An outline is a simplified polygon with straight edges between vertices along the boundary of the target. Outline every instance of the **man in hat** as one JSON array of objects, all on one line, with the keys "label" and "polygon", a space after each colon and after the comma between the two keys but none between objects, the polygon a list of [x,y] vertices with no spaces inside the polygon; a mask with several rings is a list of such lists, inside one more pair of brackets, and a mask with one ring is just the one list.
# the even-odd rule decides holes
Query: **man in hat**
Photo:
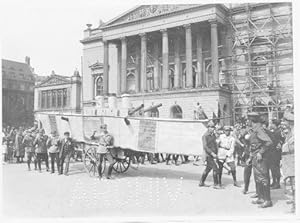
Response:
[{"label": "man in hat", "polygon": [[113,168],[114,163],[114,159],[112,155],[110,150],[113,149],[114,139],[112,135],[107,131],[107,125],[103,123],[100,127],[100,132],[99,136],[95,136],[96,130],[91,137],[92,140],[98,140],[99,144],[97,150],[97,156],[99,157],[98,170],[99,177],[100,181],[102,179],[103,169],[102,167],[105,159],[109,162],[109,165],[108,170],[106,176],[107,180],[112,178],[111,176]]},{"label": "man in hat", "polygon": [[287,203],[292,204],[292,207],[291,212],[295,212],[295,161],[294,140],[294,114],[291,112],[286,112],[284,115],[284,119],[286,122],[286,129],[287,133],[286,136],[285,141],[282,147],[282,171],[284,179],[284,180],[286,186],[286,181],[289,180],[290,181],[292,194],[292,199]]},{"label": "man in hat", "polygon": [[234,186],[239,187],[240,187],[237,182],[236,177],[236,169],[234,155],[233,156],[234,151],[235,141],[234,137],[230,134],[232,130],[230,126],[224,126],[223,131],[224,129],[224,134],[221,134],[217,141],[218,147],[218,155],[219,175],[219,182],[221,185],[222,172],[224,163],[226,163],[229,167],[233,178],[234,184]]},{"label": "man in hat", "polygon": [[[63,175],[68,176],[69,169],[69,165],[72,154],[74,151],[74,146],[75,148],[74,141],[70,136],[70,134],[69,132],[65,132],[64,134],[64,138],[62,139],[58,142],[59,147],[59,175],[65,174]],[[65,162],[65,168],[63,168]]]},{"label": "man in hat", "polygon": [[261,119],[259,114],[255,112],[248,113],[248,118],[251,122],[252,127],[252,131],[250,135],[249,141],[252,160],[252,164],[253,168],[254,176],[258,198],[258,199],[252,202],[254,204],[260,204],[259,207],[264,208],[271,207],[272,203],[270,193],[270,181],[268,163],[268,159],[269,159],[267,151],[269,150],[272,145],[272,141],[263,128],[262,125],[263,120]]},{"label": "man in hat", "polygon": [[219,171],[217,151],[218,149],[216,139],[216,137],[214,133],[214,129],[215,127],[213,122],[209,122],[207,126],[208,129],[206,133],[202,136],[203,148],[206,154],[206,167],[202,175],[199,185],[201,187],[206,186],[205,181],[210,171],[213,169],[213,173],[214,187],[216,189],[220,189],[222,188],[219,180]]},{"label": "man in hat", "polygon": [[39,170],[40,173],[41,171],[41,164],[42,160],[45,160],[46,166],[46,171],[49,171],[48,155],[47,152],[47,137],[48,136],[44,135],[44,130],[42,129],[40,129],[38,134],[35,140],[34,141],[33,145],[36,146],[36,151],[35,149],[36,155],[38,157],[36,157]]},{"label": "man in hat", "polygon": [[282,145],[284,141],[284,137],[282,135],[281,129],[279,128],[280,124],[280,120],[274,119],[273,119],[271,124],[270,127],[271,134],[273,135],[273,145],[269,153],[270,153],[269,166],[271,170],[272,178],[271,190],[272,189],[279,189],[280,187],[280,177],[281,175],[280,170],[281,150],[281,145]]},{"label": "man in hat", "polygon": [[34,139],[31,134],[31,132],[30,130],[26,130],[24,134],[24,137],[22,143],[25,149],[25,150],[27,157],[27,161],[28,171],[32,170],[31,169],[30,165],[33,157],[34,157],[35,149],[33,145]]}]

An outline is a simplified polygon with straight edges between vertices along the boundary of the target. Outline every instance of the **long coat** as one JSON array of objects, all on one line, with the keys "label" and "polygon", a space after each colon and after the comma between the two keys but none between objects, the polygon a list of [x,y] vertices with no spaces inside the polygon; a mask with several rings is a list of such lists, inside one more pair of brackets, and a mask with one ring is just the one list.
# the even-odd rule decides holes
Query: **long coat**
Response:
[{"label": "long coat", "polygon": [[284,178],[292,176],[295,176],[295,163],[294,144],[294,133],[293,129],[292,129],[287,136],[285,142],[282,147],[282,170]]},{"label": "long coat", "polygon": [[75,143],[74,145],[74,140],[70,138],[68,140],[64,139],[61,139],[58,144],[59,144],[59,157],[61,158],[67,154],[69,154],[73,152],[74,151]]},{"label": "long coat", "polygon": [[19,133],[17,133],[15,137],[15,153],[16,151],[15,156],[18,157],[24,157],[25,155],[25,151],[24,147],[22,143],[23,139],[23,136]]}]

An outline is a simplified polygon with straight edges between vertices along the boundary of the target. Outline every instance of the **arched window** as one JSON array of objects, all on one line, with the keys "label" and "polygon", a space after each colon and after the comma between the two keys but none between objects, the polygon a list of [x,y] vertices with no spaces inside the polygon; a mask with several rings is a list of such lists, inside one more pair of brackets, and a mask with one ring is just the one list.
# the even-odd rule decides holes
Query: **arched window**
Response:
[{"label": "arched window", "polygon": [[[195,88],[196,86],[196,79],[197,67],[193,65],[192,68],[192,82],[193,80],[192,87]],[[186,85],[186,79],[187,81],[186,74],[186,68],[184,68],[182,76],[183,86],[182,84],[183,88],[184,88],[188,87]]]},{"label": "arched window", "polygon": [[147,73],[147,90],[153,90],[154,88],[154,76],[153,69],[149,69]]},{"label": "arched window", "polygon": [[135,77],[134,73],[131,72],[127,74],[127,91],[130,92],[135,92],[136,88],[135,90]]},{"label": "arched window", "polygon": [[181,119],[183,118],[183,114],[182,109],[179,105],[173,105],[170,109],[170,118],[174,118]]},{"label": "arched window", "polygon": [[174,88],[174,70],[175,69],[171,68],[169,70],[169,87],[170,89]]},{"label": "arched window", "polygon": [[[256,84],[253,83],[252,87],[255,89],[260,87],[257,86],[263,86],[264,84],[263,82],[267,81],[267,84],[271,83],[272,79],[271,81],[270,78],[268,74],[269,73],[267,69],[267,61],[265,57],[257,56],[259,57],[254,58],[252,64],[252,71],[251,76],[254,82],[255,80]],[[264,87],[266,87],[265,85]]]},{"label": "arched window", "polygon": [[103,95],[103,79],[102,77],[98,77],[96,80],[95,86],[96,85],[95,87],[96,91],[96,96]]}]

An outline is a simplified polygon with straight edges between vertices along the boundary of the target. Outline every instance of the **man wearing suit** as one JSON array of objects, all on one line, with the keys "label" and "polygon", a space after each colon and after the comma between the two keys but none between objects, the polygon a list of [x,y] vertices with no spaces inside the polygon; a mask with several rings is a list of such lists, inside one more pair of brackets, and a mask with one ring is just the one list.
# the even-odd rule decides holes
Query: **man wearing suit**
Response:
[{"label": "man wearing suit", "polygon": [[[65,174],[64,175],[68,176],[69,169],[69,165],[72,154],[74,151],[74,142],[72,138],[70,138],[70,134],[69,132],[65,132],[64,134],[64,138],[60,141],[59,146],[60,144],[59,157],[59,175]],[[65,166],[65,170],[63,167],[64,163],[66,164]]]}]

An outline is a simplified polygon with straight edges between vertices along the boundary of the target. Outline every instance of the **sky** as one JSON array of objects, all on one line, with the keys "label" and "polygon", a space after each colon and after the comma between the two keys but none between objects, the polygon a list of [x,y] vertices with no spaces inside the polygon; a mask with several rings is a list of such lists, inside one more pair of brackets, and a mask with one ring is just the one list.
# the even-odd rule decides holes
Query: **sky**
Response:
[{"label": "sky", "polygon": [[49,75],[53,69],[56,74],[68,76],[72,75],[75,69],[81,70],[81,65],[82,45],[79,41],[83,38],[83,31],[86,27],[86,24],[91,23],[94,27],[98,26],[100,18],[106,22],[135,6],[137,2],[128,0],[124,1],[111,1],[108,5],[107,1],[85,0],[67,1],[69,0],[50,0],[52,1],[44,0],[8,0],[2,1],[1,10],[1,53],[2,58],[12,60],[23,62],[25,61],[25,56],[31,57],[31,65],[35,70],[38,75]]},{"label": "sky", "polygon": [[[205,3],[198,0],[187,0],[183,1],[171,0],[168,1],[164,0],[105,0],[32,0],[0,0],[0,23],[1,27],[0,31],[1,43],[0,50],[2,58],[23,62],[25,61],[25,56],[31,57],[31,65],[35,70],[38,75],[50,75],[52,70],[59,75],[71,76],[76,69],[81,70],[81,65],[82,45],[79,41],[83,38],[83,31],[88,23],[93,24],[93,27],[97,27],[100,19],[106,22],[134,7],[139,4],[186,3]],[[240,3],[241,1],[232,0],[231,2]],[[220,2],[211,0],[209,3]]]}]

